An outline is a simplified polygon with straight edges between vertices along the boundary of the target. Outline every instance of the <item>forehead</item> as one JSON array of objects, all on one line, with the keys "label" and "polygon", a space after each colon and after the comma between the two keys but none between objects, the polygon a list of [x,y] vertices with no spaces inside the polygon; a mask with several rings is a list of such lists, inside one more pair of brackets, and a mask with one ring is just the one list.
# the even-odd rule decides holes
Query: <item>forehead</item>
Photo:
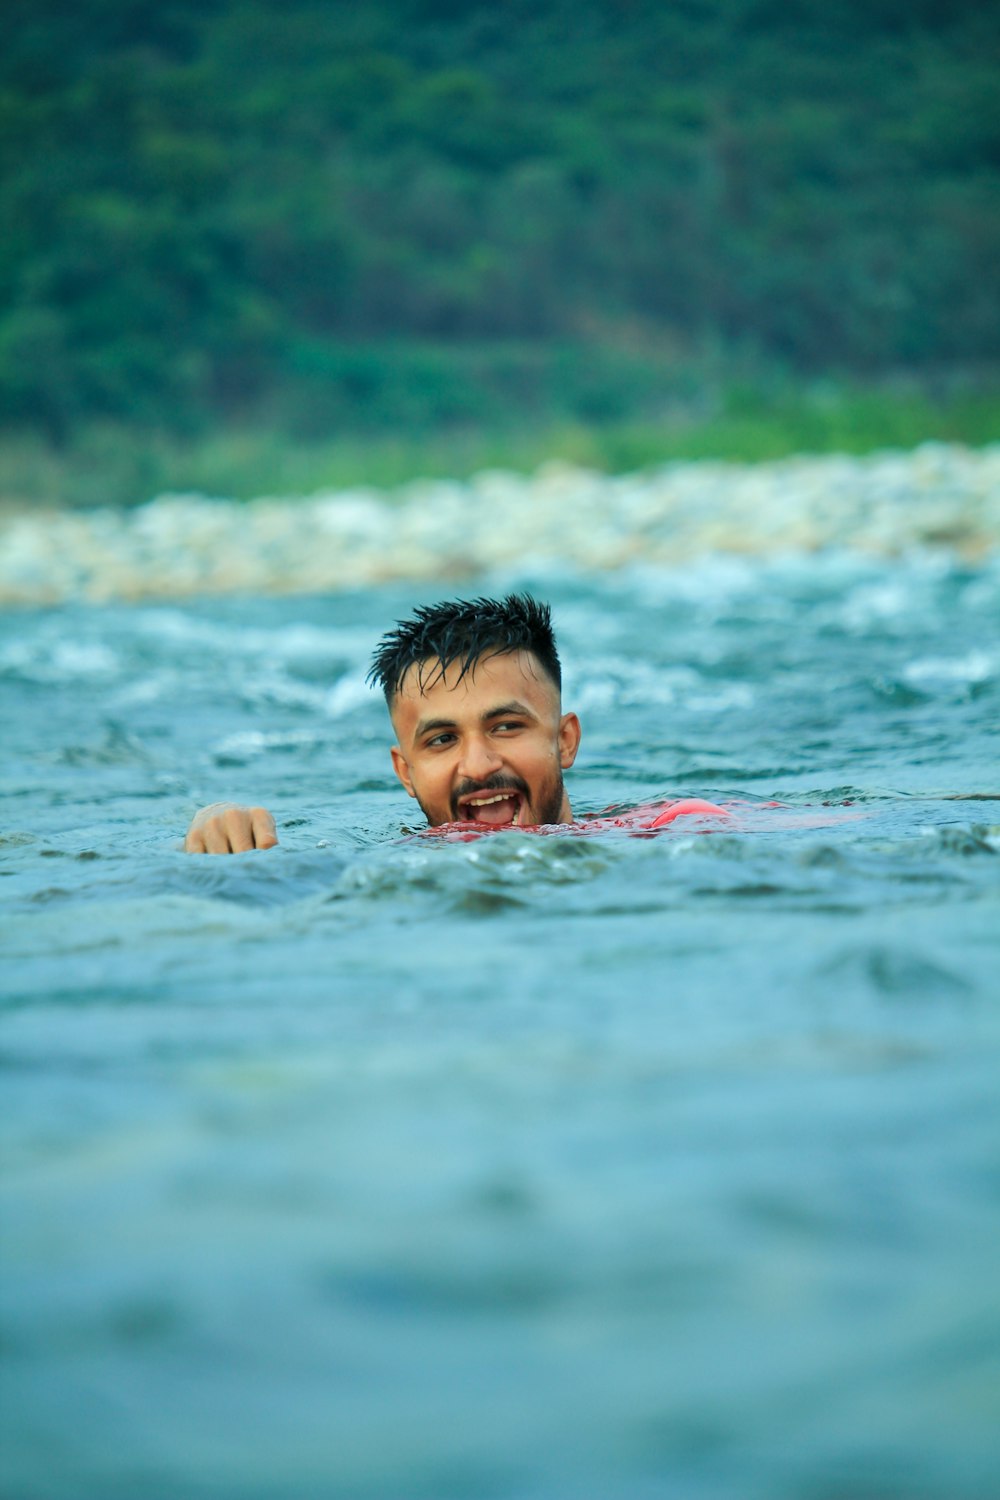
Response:
[{"label": "forehead", "polygon": [[532,653],[521,650],[482,657],[471,671],[462,674],[462,662],[453,662],[443,674],[439,662],[432,658],[410,667],[392,704],[393,720],[426,717],[428,712],[458,714],[480,713],[493,704],[498,705],[515,698],[542,712],[558,706],[558,691]]}]

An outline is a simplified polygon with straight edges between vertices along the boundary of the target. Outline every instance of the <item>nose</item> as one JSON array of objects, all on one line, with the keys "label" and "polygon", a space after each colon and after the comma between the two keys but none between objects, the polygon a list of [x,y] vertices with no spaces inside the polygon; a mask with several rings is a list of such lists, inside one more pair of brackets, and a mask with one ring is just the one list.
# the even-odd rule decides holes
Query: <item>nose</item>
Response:
[{"label": "nose", "polygon": [[499,769],[503,762],[495,747],[491,745],[485,736],[477,734],[470,736],[463,742],[462,753],[458,769],[460,774],[470,780],[482,781]]}]

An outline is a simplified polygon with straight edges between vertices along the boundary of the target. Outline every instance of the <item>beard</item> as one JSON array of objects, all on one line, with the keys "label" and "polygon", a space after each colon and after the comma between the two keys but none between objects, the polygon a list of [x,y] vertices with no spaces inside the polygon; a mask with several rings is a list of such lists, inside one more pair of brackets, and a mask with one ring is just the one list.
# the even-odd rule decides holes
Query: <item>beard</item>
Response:
[{"label": "beard", "polygon": [[[461,821],[459,803],[462,798],[473,794],[509,791],[521,793],[523,800],[521,816],[526,821],[516,826],[559,825],[562,821],[561,814],[564,801],[564,782],[561,769],[557,768],[553,777],[542,784],[537,790],[537,803],[532,799],[526,784],[519,778],[497,773],[480,783],[466,782],[459,785],[452,796],[450,821]],[[418,796],[417,801],[429,825],[439,826]]]},{"label": "beard", "polygon": [[561,814],[564,801],[564,783],[561,770],[557,769],[554,778],[540,789],[537,813],[537,825],[556,825],[562,821]]}]

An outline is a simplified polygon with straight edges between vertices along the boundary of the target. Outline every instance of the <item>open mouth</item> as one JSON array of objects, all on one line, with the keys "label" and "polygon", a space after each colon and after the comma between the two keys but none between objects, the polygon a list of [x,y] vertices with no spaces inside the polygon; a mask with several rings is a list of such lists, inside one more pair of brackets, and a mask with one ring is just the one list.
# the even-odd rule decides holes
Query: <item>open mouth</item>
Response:
[{"label": "open mouth", "polygon": [[492,827],[514,826],[519,823],[524,802],[521,792],[505,789],[501,791],[485,792],[463,799],[459,806],[462,820]]}]

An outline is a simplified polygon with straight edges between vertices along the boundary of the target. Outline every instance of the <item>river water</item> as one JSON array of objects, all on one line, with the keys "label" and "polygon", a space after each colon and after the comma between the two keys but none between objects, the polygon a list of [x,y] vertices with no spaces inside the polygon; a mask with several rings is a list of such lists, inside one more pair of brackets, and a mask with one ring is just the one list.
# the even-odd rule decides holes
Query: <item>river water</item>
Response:
[{"label": "river water", "polygon": [[[463,1500],[681,1497],[685,1500],[981,1500],[997,1495],[1000,1369],[1000,564],[927,549],[881,560],[834,548],[810,556],[721,557],[600,573],[560,565],[282,598],[244,596],[13,610],[0,616],[3,1172],[3,1493],[19,1500]],[[385,709],[362,681],[375,639],[416,602],[518,586],[551,600],[584,747],[569,785],[576,814],[677,794],[743,803],[732,825],[680,819],[655,836],[543,837],[514,829],[461,844],[425,837],[390,771]],[[195,807],[221,797],[263,802],[276,812],[281,847],[226,859],[184,856],[179,841]]]}]

